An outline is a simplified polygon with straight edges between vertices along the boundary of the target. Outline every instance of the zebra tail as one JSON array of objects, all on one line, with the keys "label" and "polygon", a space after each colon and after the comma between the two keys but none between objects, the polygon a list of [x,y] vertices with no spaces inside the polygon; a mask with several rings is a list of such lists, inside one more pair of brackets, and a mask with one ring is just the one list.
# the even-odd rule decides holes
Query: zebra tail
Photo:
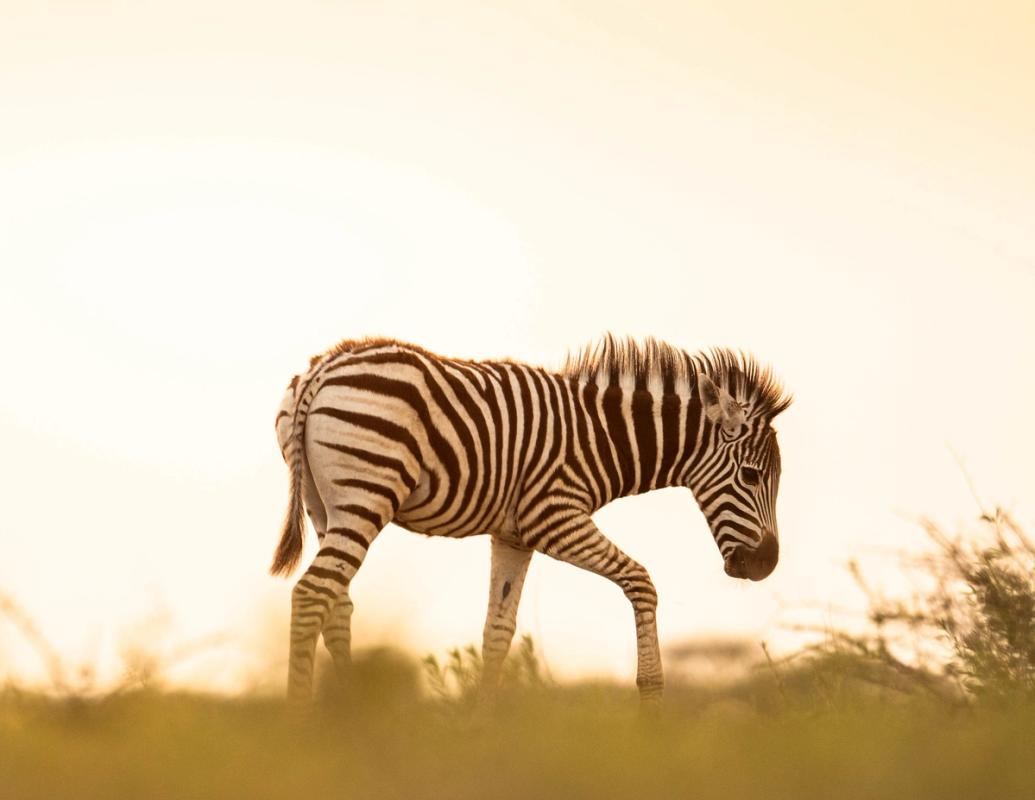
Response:
[{"label": "zebra tail", "polygon": [[275,576],[286,576],[293,572],[302,554],[306,529],[305,518],[305,507],[302,495],[303,473],[305,466],[305,424],[309,406],[321,382],[320,372],[324,364],[312,367],[299,393],[292,419],[292,431],[285,450],[285,458],[289,466],[290,478],[289,501],[280,539],[269,572]]},{"label": "zebra tail", "polygon": [[271,576],[287,576],[293,572],[297,565],[303,551],[305,528],[305,507],[302,499],[303,463],[303,455],[301,443],[293,434],[289,448],[288,461],[290,469],[290,487],[289,501],[281,535],[270,570]]},{"label": "zebra tail", "polygon": [[310,368],[299,391],[292,421],[292,434],[284,454],[290,468],[290,489],[289,502],[280,540],[269,572],[275,576],[287,576],[295,569],[302,553],[306,528],[305,519],[305,507],[302,495],[303,475],[306,466],[305,441],[305,429],[308,410],[325,378],[324,372],[336,357],[348,352],[355,342],[344,342],[321,356],[311,359]]}]

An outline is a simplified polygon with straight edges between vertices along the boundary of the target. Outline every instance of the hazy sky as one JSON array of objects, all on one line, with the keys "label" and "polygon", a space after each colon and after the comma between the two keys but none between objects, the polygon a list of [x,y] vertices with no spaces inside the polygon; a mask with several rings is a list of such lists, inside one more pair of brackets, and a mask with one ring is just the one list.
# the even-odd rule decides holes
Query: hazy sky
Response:
[{"label": "hazy sky", "polygon": [[[226,646],[181,665],[177,681],[232,688],[286,654],[289,583],[266,577],[288,491],[272,423],[286,381],[340,337],[387,334],[456,356],[508,356],[551,365],[605,331],[658,336],[690,350],[713,345],[743,346],[774,365],[798,400],[778,422],[784,467],[779,504],[782,562],[770,580],[751,586],[729,579],[690,493],[674,489],[619,502],[598,514],[599,526],[650,570],[659,589],[662,645],[705,633],[775,640],[806,604],[825,618],[860,601],[841,565],[852,556],[886,569],[895,550],[923,544],[909,517],[926,513],[951,525],[976,511],[951,451],[958,452],[985,497],[1033,522],[1035,356],[1035,7],[1028,3],[719,3],[585,2],[581,3],[101,2],[42,2],[0,5],[0,335],[6,379],[0,402],[0,590],[16,597],[66,657],[112,675],[119,651],[143,640],[163,653],[207,634],[228,634]],[[356,645],[398,643],[418,653],[479,641],[488,585],[488,540],[442,541],[389,529],[376,542],[354,585]],[[526,585],[518,629],[535,635],[555,675],[633,675],[633,619],[622,593],[604,580],[537,556]],[[0,622],[0,676],[38,674],[38,663],[10,626]]]}]

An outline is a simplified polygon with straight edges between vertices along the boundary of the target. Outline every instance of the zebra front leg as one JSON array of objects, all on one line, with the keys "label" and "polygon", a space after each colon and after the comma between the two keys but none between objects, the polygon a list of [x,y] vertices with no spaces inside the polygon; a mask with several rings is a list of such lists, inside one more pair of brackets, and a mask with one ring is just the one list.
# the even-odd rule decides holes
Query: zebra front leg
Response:
[{"label": "zebra front leg", "polygon": [[603,576],[618,584],[633,606],[637,640],[637,683],[642,704],[653,707],[659,703],[663,692],[663,672],[656,623],[657,593],[645,568],[623,552],[602,534],[587,514],[573,510],[536,523],[535,527],[522,532],[522,540],[528,545],[552,557]]},{"label": "zebra front leg", "polygon": [[532,555],[531,550],[507,542],[494,535],[492,541],[491,572],[487,614],[483,632],[481,692],[483,696],[491,695],[498,687],[504,662],[516,628],[516,617],[523,584]]}]

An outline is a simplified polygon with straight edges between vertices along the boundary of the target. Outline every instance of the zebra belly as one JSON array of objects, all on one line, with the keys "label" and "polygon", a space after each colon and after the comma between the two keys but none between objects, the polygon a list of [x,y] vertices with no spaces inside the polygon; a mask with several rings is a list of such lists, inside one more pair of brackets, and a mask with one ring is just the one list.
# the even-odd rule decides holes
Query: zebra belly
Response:
[{"label": "zebra belly", "polygon": [[[471,508],[461,505],[450,515],[446,509],[429,517],[429,509],[437,508],[444,497],[431,495],[431,475],[424,469],[418,478],[417,484],[410,496],[401,504],[392,521],[407,530],[428,535],[441,535],[458,538],[494,532],[502,528],[505,515],[501,502],[486,499],[486,510],[481,513],[473,513]],[[444,489],[440,484],[437,495],[444,495]],[[457,524],[461,520],[466,520],[461,524]]]}]

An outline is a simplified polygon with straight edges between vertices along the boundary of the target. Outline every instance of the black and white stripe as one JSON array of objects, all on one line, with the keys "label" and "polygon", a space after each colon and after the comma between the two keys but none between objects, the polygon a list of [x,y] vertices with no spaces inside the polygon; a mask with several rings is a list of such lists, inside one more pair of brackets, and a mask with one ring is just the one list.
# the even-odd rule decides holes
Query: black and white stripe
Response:
[{"label": "black and white stripe", "polygon": [[719,349],[692,355],[653,340],[642,344],[610,338],[571,359],[557,372],[508,361],[475,362],[443,358],[418,347],[390,340],[345,341],[311,362],[309,371],[291,381],[277,417],[278,439],[291,472],[291,497],[286,521],[271,572],[289,574],[301,556],[305,511],[317,530],[321,549],[293,589],[289,697],[309,698],[316,641],[320,633],[340,669],[348,665],[352,604],[347,590],[373,539],[389,521],[421,533],[458,537],[489,533],[493,537],[491,585],[483,645],[486,684],[494,685],[513,635],[521,588],[532,552],[538,551],[609,578],[621,587],[634,607],[638,647],[638,684],[644,700],[659,698],[663,679],[655,622],[657,596],[647,571],[612,544],[592,523],[591,513],[614,499],[666,486],[689,486],[708,520],[729,575],[757,580],[771,573],[778,556],[775,504],[780,470],[779,451],[770,421],[790,404],[770,372],[745,355]]}]

